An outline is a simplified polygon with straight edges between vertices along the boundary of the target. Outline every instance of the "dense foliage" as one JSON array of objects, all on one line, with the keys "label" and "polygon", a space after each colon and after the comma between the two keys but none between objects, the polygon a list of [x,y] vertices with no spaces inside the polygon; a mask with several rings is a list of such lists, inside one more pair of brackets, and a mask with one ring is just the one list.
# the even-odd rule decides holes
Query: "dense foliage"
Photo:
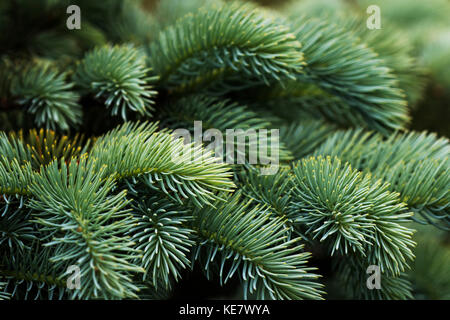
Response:
[{"label": "dense foliage", "polygon": [[[411,7],[382,3],[383,29],[370,31],[366,26],[366,1],[296,1],[264,7],[254,3],[214,0],[110,1],[64,0],[5,0],[0,3],[0,221],[0,299],[166,299],[187,291],[191,296],[223,296],[262,299],[317,299],[338,298],[373,299],[450,298],[448,231],[450,227],[450,202],[449,139],[436,134],[412,129],[413,116],[430,101],[424,88],[436,82],[450,92],[447,75],[440,72],[445,59],[425,46],[425,38],[411,39],[398,17],[399,11]],[[175,129],[184,128],[194,133],[194,121],[202,121],[203,129],[280,130],[280,142],[268,157],[279,154],[279,170],[271,175],[261,175],[263,164],[218,162],[207,145],[174,138]],[[66,8],[73,3],[81,8],[81,29],[68,30]],[[366,284],[370,264],[381,267],[381,289],[369,289]],[[80,267],[80,289],[67,288],[68,267]],[[207,283],[216,283],[227,291],[212,292]],[[236,147],[243,143],[246,151],[253,147],[250,142],[232,140]],[[194,287],[184,281],[193,277],[199,281]],[[429,6],[450,6],[437,0]]]}]

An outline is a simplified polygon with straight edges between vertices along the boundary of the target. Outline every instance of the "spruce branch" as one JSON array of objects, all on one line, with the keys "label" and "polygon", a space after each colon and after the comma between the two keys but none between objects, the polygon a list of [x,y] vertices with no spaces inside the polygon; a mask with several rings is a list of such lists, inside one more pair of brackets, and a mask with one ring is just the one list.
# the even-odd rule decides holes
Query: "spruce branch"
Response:
[{"label": "spruce branch", "polygon": [[[355,6],[344,1],[320,1],[315,0],[311,1],[290,2],[283,6],[282,11],[290,20],[295,21],[300,16],[304,16],[317,18],[330,24],[336,25],[355,36],[358,43],[366,45],[373,50],[398,80],[398,86],[404,91],[407,96],[408,103],[411,107],[416,103],[423,93],[425,71],[420,62],[413,54],[413,48],[406,33],[393,26],[390,21],[385,21],[382,32],[378,32],[367,28],[367,17],[364,10],[368,5]],[[395,10],[384,9],[384,13],[391,12],[395,12]]]},{"label": "spruce branch", "polygon": [[10,161],[16,160],[23,164],[32,161],[32,155],[31,150],[27,147],[23,141],[14,137],[13,134],[8,135],[4,132],[0,132],[0,153],[5,160]]},{"label": "spruce branch", "polygon": [[73,159],[69,163],[54,161],[42,169],[31,188],[34,198],[30,200],[29,206],[35,210],[34,220],[46,229],[54,232],[53,238],[44,245],[49,246],[55,246],[55,252],[49,260],[55,264],[56,269],[69,261],[81,269],[81,288],[72,293],[72,298],[122,298],[137,297],[136,292],[138,288],[133,284],[130,273],[143,272],[142,268],[132,263],[137,258],[138,254],[133,248],[134,244],[129,237],[122,235],[134,226],[134,221],[129,212],[125,207],[128,202],[125,197],[126,191],[114,195],[110,193],[114,187],[114,181],[107,174],[104,166],[99,168],[84,157]]},{"label": "spruce branch", "polygon": [[193,227],[198,233],[199,243],[193,259],[201,259],[209,277],[210,265],[217,259],[220,280],[221,284],[226,283],[233,275],[237,274],[243,283],[245,297],[254,296],[258,299],[319,299],[322,293],[320,289],[321,285],[314,280],[319,276],[310,272],[316,269],[304,266],[311,254],[302,251],[302,245],[298,245],[298,238],[286,241],[286,232],[283,221],[279,219],[270,219],[271,215],[265,207],[261,206],[251,207],[251,201],[242,201],[239,194],[235,194],[225,203],[217,203],[217,210],[210,207],[196,210],[194,214]]},{"label": "spruce branch", "polygon": [[0,194],[9,195],[27,195],[30,193],[29,188],[33,180],[34,173],[30,163],[20,164],[17,159],[9,161],[3,154],[0,158]]},{"label": "spruce branch", "polygon": [[158,93],[152,89],[152,84],[157,78],[150,75],[151,69],[147,68],[144,55],[137,49],[130,45],[122,45],[120,46],[105,46],[97,48],[92,51],[87,53],[84,58],[78,65],[74,74],[73,80],[80,88],[93,95],[96,99],[100,99],[111,112],[112,115],[120,115],[126,122],[127,118],[127,112],[131,111],[143,115],[151,115],[152,107],[154,103],[153,97]]},{"label": "spruce branch", "polygon": [[50,258],[53,252],[51,249],[43,247],[38,242],[34,242],[30,248],[26,250],[17,249],[12,251],[10,256],[3,255],[0,261],[0,279],[6,282],[0,294],[7,294],[10,298],[18,300],[26,300],[30,299],[37,300],[43,300],[62,299],[66,297],[66,283],[63,278],[64,273],[63,269],[58,269],[50,262]]},{"label": "spruce branch", "polygon": [[[55,159],[63,159],[67,161],[82,154],[86,153],[89,149],[91,143],[91,139],[87,139],[81,134],[76,134],[72,136],[58,134],[54,131],[41,129],[40,130],[32,129],[25,133],[21,130],[9,133],[9,140],[16,143],[21,148],[25,147],[28,153],[31,154],[31,161],[34,169],[38,169],[42,165],[48,164]],[[25,157],[15,156],[19,158],[23,159]],[[29,155],[25,158],[29,159]]]},{"label": "spruce branch", "polygon": [[390,189],[400,193],[402,201],[406,202],[411,210],[421,216],[421,218],[415,215],[414,219],[423,223],[430,223],[442,228],[449,228],[449,214],[448,210],[450,193],[447,187],[450,182],[450,175],[448,170],[450,146],[447,138],[439,138],[434,134],[414,132],[400,133],[395,134],[386,139],[379,135],[357,129],[348,131],[339,131],[329,137],[316,151],[315,155],[323,155],[338,156],[343,160],[349,162],[358,169],[370,172],[376,177],[390,183]]},{"label": "spruce branch", "polygon": [[205,129],[215,128],[223,132],[227,129],[236,128],[245,129],[261,129],[269,127],[270,123],[264,119],[259,118],[256,113],[244,105],[241,105],[228,99],[222,99],[200,94],[195,95],[189,95],[169,104],[162,111],[161,123],[175,129],[178,127],[187,128],[193,128],[193,121],[202,121],[202,127]]},{"label": "spruce branch", "polygon": [[35,121],[38,126],[44,126],[50,129],[57,129],[66,130],[70,127],[80,123],[82,114],[80,105],[78,104],[79,96],[73,89],[74,85],[67,80],[67,72],[59,72],[50,62],[44,61],[40,61],[30,64],[21,69],[19,74],[15,76],[11,84],[11,93],[17,103],[24,108],[35,117]]},{"label": "spruce branch", "polygon": [[31,221],[31,210],[24,207],[27,199],[23,196],[16,195],[12,196],[3,195],[0,199],[0,247],[4,253],[9,252],[16,249],[31,250],[31,243],[39,238],[39,233],[35,226]]},{"label": "spruce branch", "polygon": [[397,87],[396,79],[389,70],[370,48],[365,45],[358,43],[356,38],[350,33],[332,24],[328,24],[312,19],[303,18],[294,23],[296,37],[301,43],[307,64],[304,74],[297,75],[300,81],[314,84],[326,91],[343,99],[350,107],[361,115],[367,125],[372,128],[384,133],[397,129],[402,129],[408,123],[409,119],[403,92]]},{"label": "spruce branch", "polygon": [[382,184],[380,180],[373,180],[370,176],[353,169],[348,163],[342,164],[340,160],[335,158],[310,157],[299,162],[294,166],[295,180],[291,215],[295,217],[294,222],[307,229],[304,233],[312,235],[320,241],[326,243],[332,255],[336,253],[347,255],[353,252],[364,257],[372,264],[379,265],[382,271],[397,275],[408,267],[408,262],[414,258],[411,248],[415,245],[411,238],[413,230],[401,225],[413,214],[406,210],[404,203],[400,202],[398,194],[389,192],[387,183]]},{"label": "spruce branch", "polygon": [[176,282],[180,277],[180,269],[184,269],[190,266],[190,261],[187,256],[190,252],[193,244],[192,236],[193,230],[186,227],[187,222],[192,219],[192,215],[189,210],[183,209],[172,202],[168,199],[157,195],[153,195],[144,200],[137,200],[133,202],[133,208],[132,212],[136,221],[135,226],[128,232],[132,241],[136,243],[136,249],[143,253],[139,263],[145,270],[143,281],[151,281],[153,287],[156,292],[161,289],[166,290],[173,284],[171,283],[172,277]]},{"label": "spruce branch", "polygon": [[26,135],[22,131],[6,133],[0,131],[0,194],[9,195],[30,195],[29,187],[32,182],[34,174],[39,170],[41,165],[44,165],[56,159],[63,159],[68,161],[74,157],[83,153],[88,149],[90,142],[89,140],[84,141],[82,136],[76,135],[72,138],[57,135],[54,131],[42,129],[38,131],[32,128]]},{"label": "spruce branch", "polygon": [[336,23],[340,25],[346,30],[353,32],[360,38],[360,42],[366,44],[377,53],[384,63],[392,72],[398,80],[398,87],[402,89],[405,93],[410,106],[414,106],[422,95],[425,84],[425,70],[420,64],[418,60],[411,53],[413,49],[405,34],[395,29],[391,26],[388,26],[383,33],[373,32],[365,26],[365,17],[358,16],[353,18],[349,17],[339,19]]},{"label": "spruce branch", "polygon": [[[292,172],[286,168],[282,168],[277,174],[264,176],[260,175],[257,171],[250,169],[239,172],[238,177],[240,181],[239,187],[243,195],[260,205],[269,208],[271,213],[280,218],[288,220],[288,209],[291,198],[291,191],[293,186],[292,181]],[[288,224],[292,221],[287,221]]]},{"label": "spruce branch", "polygon": [[118,179],[129,179],[133,183],[143,183],[151,188],[163,191],[167,195],[181,203],[183,199],[190,199],[200,206],[210,203],[219,197],[216,193],[220,191],[230,192],[234,185],[230,178],[231,174],[227,165],[217,163],[215,158],[211,156],[211,152],[203,150],[201,146],[196,146],[192,143],[185,145],[181,139],[175,139],[169,130],[156,131],[158,125],[151,123],[146,122],[142,123],[126,123],[111,131],[98,139],[94,145],[89,155],[90,161],[106,165],[106,172]]},{"label": "spruce branch", "polygon": [[[280,80],[284,78],[293,78],[295,73],[299,72],[303,66],[303,57],[300,51],[300,44],[285,26],[279,25],[265,13],[250,5],[233,3],[208,10],[201,8],[194,14],[188,14],[174,25],[161,32],[159,38],[152,42],[148,49],[151,65],[159,76],[161,85],[171,90],[180,91],[194,90],[198,88],[202,89],[213,82],[225,82],[223,90],[232,89],[231,83],[226,85],[227,77],[237,75],[234,80],[244,77],[249,80],[254,81],[256,76],[267,84],[270,80]],[[243,81],[238,81],[237,87],[244,85]]]}]

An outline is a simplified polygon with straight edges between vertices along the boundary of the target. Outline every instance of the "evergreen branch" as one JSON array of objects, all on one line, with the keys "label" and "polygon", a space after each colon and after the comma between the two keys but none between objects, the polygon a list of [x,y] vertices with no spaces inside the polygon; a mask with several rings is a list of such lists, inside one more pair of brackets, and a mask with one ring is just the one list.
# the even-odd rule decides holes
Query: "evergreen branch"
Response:
[{"label": "evergreen branch", "polygon": [[349,164],[341,164],[340,160],[336,158],[311,157],[296,164],[294,168],[296,187],[293,194],[292,208],[296,223],[305,226],[307,234],[314,234],[313,238],[318,238],[321,242],[326,241],[332,255],[336,252],[346,255],[351,250],[366,258],[372,264],[380,265],[381,270],[397,275],[408,267],[408,260],[412,260],[414,256],[411,250],[415,243],[411,240],[412,230],[401,225],[413,214],[406,211],[404,204],[399,201],[398,194],[387,191],[388,185],[371,179],[370,175],[364,175],[360,172],[352,169]]},{"label": "evergreen branch", "polygon": [[366,163],[370,158],[373,152],[370,155],[365,152],[372,150],[382,141],[382,137],[371,131],[366,131],[361,128],[356,128],[349,130],[340,130],[329,136],[324,143],[315,150],[314,155],[322,155],[337,156],[338,153],[341,159],[350,163],[356,168],[362,170]]},{"label": "evergreen branch", "polygon": [[[448,228],[450,224],[449,202],[450,192],[447,187],[450,182],[450,175],[448,171],[450,146],[447,138],[439,138],[434,134],[411,132],[403,134],[396,134],[384,140],[382,136],[376,134],[364,133],[360,130],[354,130],[345,132],[337,132],[328,138],[321,147],[316,150],[315,155],[322,155],[339,156],[342,160],[347,161],[357,168],[372,173],[375,177],[380,178],[390,183],[390,189],[400,192],[402,201],[406,202],[412,211],[419,214],[428,222],[440,227]],[[417,216],[413,218],[420,221]]]},{"label": "evergreen branch", "polygon": [[21,69],[18,75],[15,76],[11,84],[11,93],[15,98],[17,103],[35,116],[35,121],[38,126],[45,126],[51,129],[59,128],[66,131],[70,127],[80,123],[82,114],[81,108],[78,102],[79,98],[78,94],[73,91],[73,83],[67,81],[67,73],[59,71],[48,62],[42,61],[28,65]]},{"label": "evergreen branch", "polygon": [[36,222],[45,228],[55,232],[52,240],[44,245],[49,246],[56,246],[55,253],[50,260],[57,268],[69,261],[81,269],[81,289],[73,291],[72,298],[118,298],[137,297],[136,293],[137,287],[133,284],[130,273],[143,272],[141,268],[132,263],[137,257],[133,242],[122,234],[134,227],[134,221],[126,208],[125,191],[115,195],[110,195],[115,183],[106,174],[105,167],[99,168],[87,161],[84,156],[78,160],[74,159],[67,165],[62,160],[60,164],[56,161],[43,168],[31,187],[34,198],[30,200],[29,206],[36,211],[35,218]]},{"label": "evergreen branch", "polygon": [[428,223],[449,230],[450,222],[450,191],[447,189],[450,184],[450,175],[448,172],[449,160],[443,161],[430,160],[421,161],[411,161],[407,163],[401,163],[391,168],[386,166],[385,171],[381,173],[381,168],[376,175],[391,183],[391,189],[400,193],[402,201],[406,202],[413,212],[420,215],[422,219],[416,216],[412,217],[417,221],[423,223]]},{"label": "evergreen branch", "polygon": [[161,84],[172,90],[192,89],[193,86],[203,88],[211,83],[214,78],[224,82],[227,75],[239,74],[249,80],[257,77],[267,83],[271,80],[280,80],[286,77],[293,78],[295,73],[301,70],[303,63],[303,57],[299,50],[300,44],[289,31],[286,27],[276,24],[273,20],[253,6],[240,4],[230,4],[214,9],[207,10],[200,8],[196,14],[188,14],[181,20],[161,33],[158,39],[149,46],[149,54],[152,66],[161,78]]},{"label": "evergreen branch", "polygon": [[31,250],[30,245],[32,241],[37,240],[39,234],[34,225],[30,220],[31,216],[30,210],[25,209],[25,204],[26,198],[22,196],[11,196],[3,195],[0,199],[0,247],[5,254],[8,250],[10,252],[17,249],[23,249]]},{"label": "evergreen branch", "polygon": [[[284,220],[288,220],[288,207],[291,199],[292,177],[291,170],[283,169],[274,175],[260,175],[256,170],[250,170],[242,171],[239,175],[240,183],[239,187],[243,195],[259,205],[269,208],[271,213],[272,213]],[[289,223],[292,221],[286,221]]]},{"label": "evergreen branch", "polygon": [[168,289],[171,284],[171,278],[178,280],[180,276],[179,270],[190,266],[190,261],[186,256],[190,251],[193,244],[192,237],[193,230],[185,227],[187,221],[191,220],[192,216],[187,210],[179,208],[167,199],[160,196],[151,196],[143,200],[137,201],[133,206],[133,215],[136,221],[136,226],[132,228],[129,232],[132,241],[136,243],[136,249],[142,252],[142,259],[138,262],[146,271],[143,281],[151,281],[155,291],[163,287],[162,289]]},{"label": "evergreen branch", "polygon": [[19,139],[0,131],[0,153],[5,160],[10,161],[16,160],[23,164],[27,163],[32,161],[32,154],[30,149],[26,147],[25,143]]},{"label": "evergreen branch", "polygon": [[11,195],[30,195],[29,188],[32,182],[33,177],[41,164],[45,164],[57,158],[67,160],[86,151],[89,145],[89,139],[82,148],[83,141],[83,137],[76,135],[72,140],[66,136],[58,137],[53,131],[40,129],[39,134],[37,130],[30,130],[28,135],[24,135],[21,130],[17,133],[11,132],[8,136],[5,132],[0,132],[0,168],[0,194]]},{"label": "evergreen branch", "polygon": [[244,286],[244,296],[254,295],[259,299],[319,299],[323,292],[318,289],[322,286],[315,281],[317,275],[310,273],[314,268],[304,266],[310,254],[302,251],[302,245],[296,245],[299,238],[285,241],[286,234],[282,219],[270,219],[270,213],[262,207],[258,206],[250,208],[251,201],[244,202],[240,201],[240,197],[237,193],[225,203],[217,203],[217,210],[209,207],[197,210],[194,214],[193,228],[197,231],[200,241],[194,258],[198,259],[201,252],[205,252],[205,270],[209,274],[210,265],[217,256],[220,267],[219,275],[221,284],[225,283],[237,272]]},{"label": "evergreen branch", "polygon": [[377,58],[375,53],[365,45],[359,44],[353,35],[332,24],[326,24],[313,19],[309,20],[301,19],[296,25],[298,29],[295,33],[302,46],[306,61],[305,74],[299,74],[298,79],[303,82],[315,84],[322,89],[343,99],[353,110],[361,115],[369,127],[384,133],[397,129],[402,129],[409,120],[404,94],[397,88],[396,79],[390,74],[389,69],[383,65],[383,61]]},{"label": "evergreen branch", "polygon": [[[0,0],[0,193],[0,299],[166,299],[178,295],[179,279],[198,265],[210,280],[217,279],[221,286],[240,280],[244,299],[320,299],[324,293],[315,270],[306,263],[311,254],[326,274],[330,298],[393,299],[448,298],[448,250],[445,238],[450,227],[449,140],[432,134],[405,131],[410,120],[407,105],[414,106],[423,94],[424,66],[434,68],[433,77],[445,73],[446,63],[443,0],[433,2],[440,10],[414,2],[412,11],[401,5],[380,4],[384,13],[383,32],[368,29],[362,15],[366,6],[342,1],[304,1],[288,4],[281,13],[251,3],[218,0],[160,1],[126,0],[93,1],[89,0]],[[82,29],[67,31],[67,6],[78,5],[82,11]],[[381,268],[381,289],[370,290],[368,266]],[[73,290],[65,278],[74,265],[80,268],[81,288]],[[427,92],[427,98],[442,104],[442,88],[437,81]],[[259,175],[260,165],[276,162],[277,173]],[[407,27],[415,45],[413,52],[401,29]],[[413,15],[416,27],[404,22]],[[145,120],[153,116],[163,127]],[[446,75],[434,79],[445,83]]]},{"label": "evergreen branch", "polygon": [[33,168],[38,168],[42,165],[48,164],[55,159],[63,159],[68,161],[71,159],[87,152],[90,145],[90,139],[85,139],[84,135],[77,134],[72,137],[66,136],[67,135],[60,136],[51,130],[40,129],[39,131],[35,129],[30,129],[26,135],[22,130],[16,132],[10,132],[9,139],[12,143],[16,142],[16,150],[18,147],[23,148],[23,145],[26,145],[27,157],[16,157],[22,159],[29,159],[31,154],[31,159]]},{"label": "evergreen branch", "polygon": [[142,182],[152,188],[156,188],[179,202],[188,198],[200,206],[218,198],[215,191],[224,191],[228,192],[235,186],[230,179],[231,174],[227,165],[216,163],[216,159],[199,146],[190,145],[184,145],[182,139],[175,139],[168,130],[156,131],[156,124],[147,123],[127,123],[111,131],[97,140],[92,149],[89,156],[92,161],[106,165],[106,173],[113,175],[117,179],[129,179],[133,183]]},{"label": "evergreen branch", "polygon": [[[366,21],[367,17],[363,15],[364,9],[370,4],[358,6],[354,8],[348,2],[342,1],[322,1],[315,0],[311,1],[292,2],[283,7],[283,11],[290,19],[295,21],[299,16],[303,16],[313,17],[330,22],[357,37],[357,42],[366,45],[375,52],[387,67],[388,67],[398,80],[398,86],[406,93],[409,105],[416,103],[423,93],[424,79],[424,71],[419,62],[413,55],[412,48],[407,38],[408,35],[395,28],[388,22],[383,23],[383,31],[379,31],[368,29]],[[392,13],[397,11],[390,8],[381,11]]]},{"label": "evergreen branch", "polygon": [[43,300],[62,299],[66,297],[66,283],[62,277],[62,272],[49,262],[52,252],[50,249],[41,247],[36,241],[29,250],[14,250],[11,256],[3,256],[0,265],[0,276],[6,283],[1,293],[7,293],[12,299],[23,300],[32,299],[36,300],[40,299]]},{"label": "evergreen branch", "polygon": [[425,81],[424,76],[426,71],[420,65],[419,61],[411,55],[412,48],[406,39],[408,38],[403,34],[391,27],[385,28],[384,33],[374,32],[366,27],[365,18],[361,17],[352,18],[348,17],[339,19],[337,24],[342,25],[344,29],[355,33],[361,40],[361,42],[366,44],[376,52],[383,61],[387,67],[391,69],[393,73],[398,80],[398,87],[404,91],[410,105],[416,103],[420,98],[423,92]]},{"label": "evergreen branch", "polygon": [[10,161],[2,154],[0,157],[0,194],[9,195],[29,195],[30,193],[29,188],[33,180],[34,173],[30,163],[20,164],[17,159]]},{"label": "evergreen branch", "polygon": [[78,64],[73,79],[76,84],[84,90],[93,95],[95,98],[103,101],[107,108],[111,108],[111,114],[114,115],[120,114],[122,118],[126,121],[127,117],[127,111],[131,111],[136,112],[141,115],[150,115],[152,110],[153,99],[157,92],[153,90],[151,85],[157,78],[149,75],[151,70],[146,67],[144,55],[137,49],[129,45],[124,45],[120,46],[105,46],[97,48],[92,51],[87,53],[83,60]]}]

